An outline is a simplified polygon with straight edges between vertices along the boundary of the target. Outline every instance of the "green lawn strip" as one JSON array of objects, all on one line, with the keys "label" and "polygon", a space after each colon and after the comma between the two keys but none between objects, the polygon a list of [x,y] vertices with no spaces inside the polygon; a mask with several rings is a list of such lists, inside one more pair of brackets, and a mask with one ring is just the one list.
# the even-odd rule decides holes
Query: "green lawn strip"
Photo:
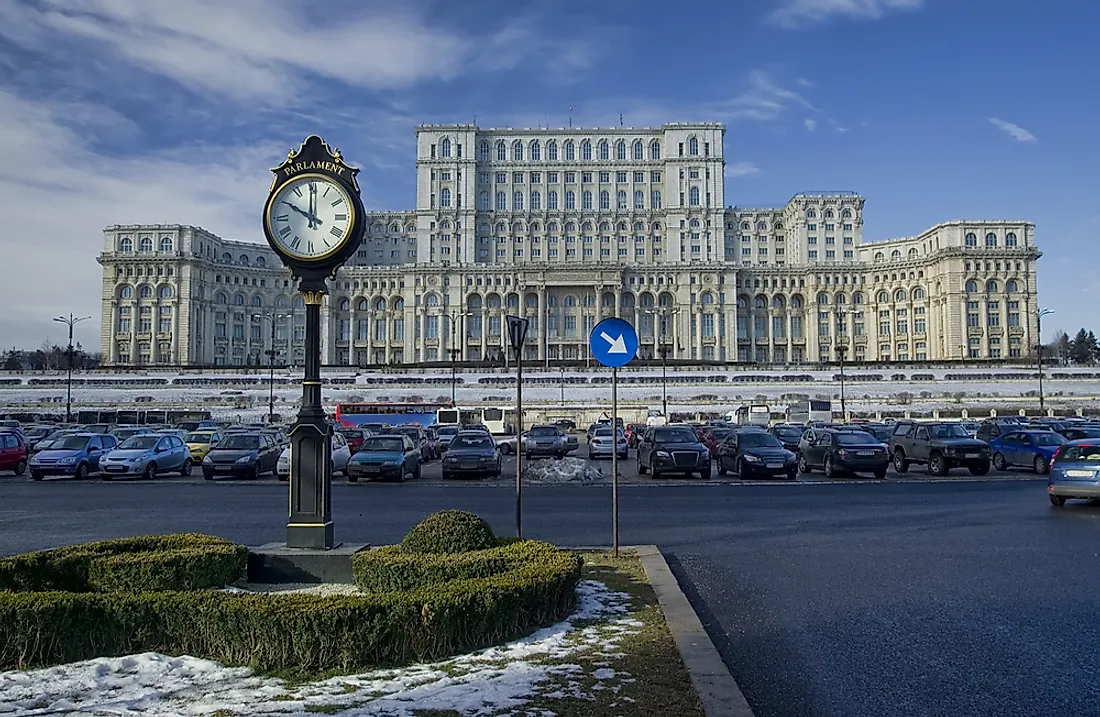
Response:
[{"label": "green lawn strip", "polygon": [[[559,717],[590,717],[594,715],[630,715],[634,717],[704,717],[703,709],[669,630],[658,601],[647,579],[641,562],[637,557],[621,555],[618,559],[609,553],[586,553],[583,579],[598,580],[613,590],[631,595],[633,599],[628,617],[641,622],[642,626],[618,637],[617,646],[611,651],[622,656],[608,656],[600,650],[592,650],[557,660],[539,660],[540,665],[569,664],[580,666],[581,670],[567,677],[553,678],[540,686],[539,693],[524,710],[546,709]],[[600,669],[614,671],[614,676],[607,679],[597,679]],[[575,627],[586,628],[585,622],[577,622]]]}]

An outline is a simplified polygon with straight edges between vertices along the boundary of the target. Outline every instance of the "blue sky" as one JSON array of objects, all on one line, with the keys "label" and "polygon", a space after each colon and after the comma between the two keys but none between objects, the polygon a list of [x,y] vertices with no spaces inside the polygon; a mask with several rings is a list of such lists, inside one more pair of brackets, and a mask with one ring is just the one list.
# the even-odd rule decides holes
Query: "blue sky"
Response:
[{"label": "blue sky", "polygon": [[360,166],[365,203],[371,208],[410,208],[414,200],[414,130],[416,123],[476,121],[483,126],[565,126],[572,105],[574,126],[647,125],[694,120],[726,122],[727,202],[745,206],[780,205],[800,190],[851,189],[866,195],[866,240],[912,235],[944,220],[1018,217],[1037,223],[1042,303],[1057,312],[1044,322],[1045,333],[1094,326],[1092,302],[1100,300],[1100,202],[1096,116],[1100,108],[1100,45],[1095,40],[1100,4],[1086,0],[751,0],[663,3],[647,0],[559,0],[549,3],[340,0],[11,0],[0,4],[0,192],[6,216],[0,279],[9,300],[0,316],[0,341],[28,348],[63,338],[49,317],[71,311],[95,316],[77,334],[86,345],[97,346],[103,226],[147,222],[197,224],[225,237],[263,241],[258,217],[273,166],[308,133],[321,133]]}]

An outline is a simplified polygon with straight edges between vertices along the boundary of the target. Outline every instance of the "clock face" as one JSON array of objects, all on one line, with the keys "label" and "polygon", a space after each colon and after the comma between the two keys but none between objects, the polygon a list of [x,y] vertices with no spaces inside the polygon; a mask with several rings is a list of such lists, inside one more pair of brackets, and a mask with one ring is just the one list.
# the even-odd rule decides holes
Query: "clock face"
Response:
[{"label": "clock face", "polygon": [[287,254],[305,260],[323,258],[339,250],[348,238],[352,228],[355,210],[349,193],[337,182],[321,175],[312,174],[298,177],[282,185],[269,203],[267,220],[272,237]]}]

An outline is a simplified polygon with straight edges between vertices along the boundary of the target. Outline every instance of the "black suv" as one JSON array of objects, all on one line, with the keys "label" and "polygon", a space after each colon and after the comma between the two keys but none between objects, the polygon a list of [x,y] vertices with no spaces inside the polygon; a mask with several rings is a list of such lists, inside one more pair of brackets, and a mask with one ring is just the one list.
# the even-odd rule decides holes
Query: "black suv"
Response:
[{"label": "black suv", "polygon": [[899,473],[906,473],[911,463],[927,464],[929,475],[944,476],[953,468],[966,467],[972,475],[985,475],[990,471],[991,450],[988,444],[976,438],[970,438],[965,428],[958,423],[947,422],[935,423],[918,423],[906,422],[897,425],[889,443],[895,470]]},{"label": "black suv", "polygon": [[711,458],[708,449],[701,442],[692,428],[685,425],[654,426],[646,430],[639,443],[637,451],[637,473],[644,475],[651,470],[654,478],[671,473],[687,474],[698,473],[702,479],[708,479],[711,474]]},{"label": "black suv", "polygon": [[797,460],[795,453],[785,448],[779,438],[770,433],[762,431],[739,431],[731,434],[719,444],[715,459],[719,475],[725,475],[729,470],[737,473],[742,480],[757,477],[771,477],[779,475],[785,475],[792,480],[798,479]]},{"label": "black suv", "polygon": [[798,462],[799,472],[808,473],[817,468],[821,468],[827,478],[831,479],[840,474],[872,473],[879,480],[884,480],[891,459],[886,446],[871,434],[861,430],[809,429],[803,437]]}]

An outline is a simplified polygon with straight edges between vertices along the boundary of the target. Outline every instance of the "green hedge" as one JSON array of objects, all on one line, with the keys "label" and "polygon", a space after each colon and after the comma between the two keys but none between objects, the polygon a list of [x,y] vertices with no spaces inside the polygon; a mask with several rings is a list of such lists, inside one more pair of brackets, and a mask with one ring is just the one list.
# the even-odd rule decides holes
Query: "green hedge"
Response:
[{"label": "green hedge", "polygon": [[233,594],[217,591],[159,592],[132,593],[0,592],[0,669],[18,669],[151,651],[199,656],[231,665],[245,665],[261,669],[294,668],[302,671],[347,670],[436,659],[498,643],[566,617],[573,608],[582,560],[573,553],[548,550],[536,560],[496,575],[453,581],[416,590],[347,596]]},{"label": "green hedge", "polygon": [[408,532],[401,542],[401,548],[408,553],[461,553],[491,548],[497,545],[497,540],[490,526],[478,516],[468,512],[456,510],[445,510],[430,515]]},{"label": "green hedge", "polygon": [[175,534],[171,535],[150,535],[87,543],[50,550],[0,558],[0,589],[23,592],[60,591],[80,593],[93,592],[191,590],[223,586],[233,583],[244,574],[248,549],[223,539],[200,534]]},{"label": "green hedge", "polygon": [[384,592],[416,589],[457,579],[484,578],[511,570],[528,563],[539,563],[559,553],[554,546],[545,542],[529,540],[516,542],[511,539],[504,544],[488,549],[455,554],[409,553],[399,546],[388,546],[358,553],[352,559],[354,585],[366,592]]}]

